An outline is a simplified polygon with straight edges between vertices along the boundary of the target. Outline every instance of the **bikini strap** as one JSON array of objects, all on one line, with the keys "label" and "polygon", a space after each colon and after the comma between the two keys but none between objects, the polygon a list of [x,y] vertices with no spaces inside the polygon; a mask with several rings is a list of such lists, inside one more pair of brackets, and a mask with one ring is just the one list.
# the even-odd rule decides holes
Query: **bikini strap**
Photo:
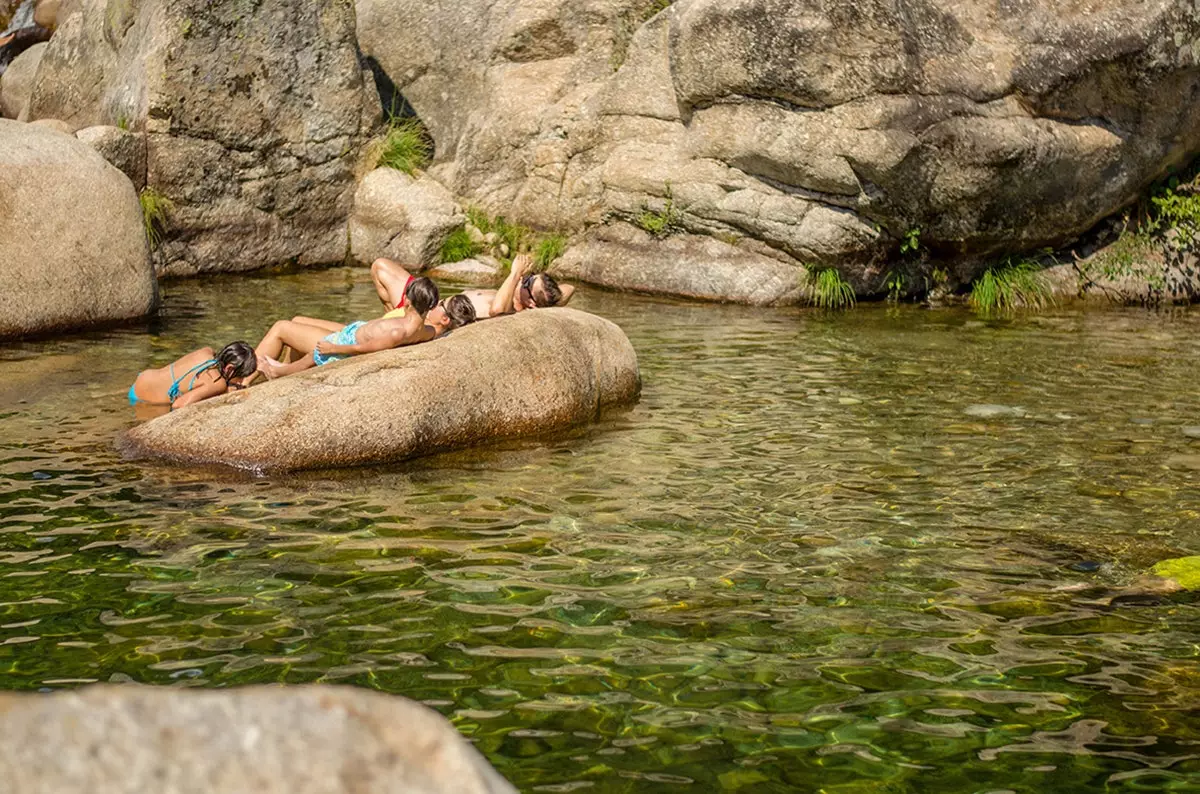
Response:
[{"label": "bikini strap", "polygon": [[[172,384],[168,391],[168,396],[171,402],[172,402],[180,396],[180,383],[190,375],[193,376],[187,387],[187,391],[191,391],[198,376],[208,369],[218,365],[217,359],[211,359],[194,366],[177,379],[174,379]],[[173,364],[170,370],[173,378]]]}]

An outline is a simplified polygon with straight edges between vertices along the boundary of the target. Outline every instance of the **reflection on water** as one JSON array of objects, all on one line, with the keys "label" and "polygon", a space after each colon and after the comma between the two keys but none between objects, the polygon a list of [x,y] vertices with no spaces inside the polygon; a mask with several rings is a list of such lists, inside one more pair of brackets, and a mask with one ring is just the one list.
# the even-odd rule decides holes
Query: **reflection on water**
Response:
[{"label": "reflection on water", "polygon": [[1200,311],[1071,313],[985,323],[964,312],[864,307],[845,315],[678,304],[585,291],[578,303],[620,323],[638,349],[645,386],[641,404],[605,424],[561,439],[466,452],[407,465],[261,480],[127,463],[113,452],[113,437],[134,420],[123,394],[135,372],[202,345],[259,337],[272,319],[298,313],[348,319],[378,312],[365,271],[342,269],[313,274],[170,284],[160,325],[9,346],[0,356],[0,687],[44,690],[113,679],[182,686],[324,681],[370,687],[422,700],[449,716],[504,774],[526,791],[1029,791],[1200,790],[1200,607],[1188,595],[1140,608],[1112,608],[1104,592],[1162,557],[1200,553],[1200,442],[1184,430],[1200,424]]}]

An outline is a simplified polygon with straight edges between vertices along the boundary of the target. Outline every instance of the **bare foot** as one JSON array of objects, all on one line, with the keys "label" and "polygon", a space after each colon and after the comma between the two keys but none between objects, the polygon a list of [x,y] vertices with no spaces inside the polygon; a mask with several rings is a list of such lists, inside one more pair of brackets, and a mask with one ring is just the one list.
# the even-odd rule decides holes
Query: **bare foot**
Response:
[{"label": "bare foot", "polygon": [[285,365],[281,362],[268,356],[260,356],[258,368],[267,378],[272,380],[282,376],[277,370]]}]

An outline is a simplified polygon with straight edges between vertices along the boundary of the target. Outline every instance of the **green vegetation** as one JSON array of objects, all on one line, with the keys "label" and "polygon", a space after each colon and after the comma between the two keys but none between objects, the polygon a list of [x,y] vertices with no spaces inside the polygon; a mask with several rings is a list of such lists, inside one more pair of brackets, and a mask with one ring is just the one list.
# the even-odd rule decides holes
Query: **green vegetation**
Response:
[{"label": "green vegetation", "polygon": [[153,187],[147,186],[139,193],[139,200],[142,210],[145,234],[151,250],[157,249],[166,233],[166,226],[169,214],[176,207],[172,201]]},{"label": "green vegetation", "polygon": [[534,271],[541,272],[547,270],[551,263],[562,255],[566,248],[566,237],[558,233],[553,233],[540,239],[534,247]]},{"label": "green vegetation", "polygon": [[898,303],[904,293],[906,285],[906,279],[903,273],[895,271],[890,271],[885,278],[884,285],[887,291],[887,301],[894,303]]},{"label": "green vegetation", "polygon": [[[515,256],[522,253],[531,254],[534,258],[533,271],[542,272],[566,250],[567,236],[558,232],[541,234],[523,225],[510,222],[503,216],[492,217],[479,207],[466,207],[467,223],[462,229],[454,231],[442,246],[440,257],[442,263],[458,261],[486,253],[500,262],[502,272],[507,270]],[[469,227],[479,232],[474,236]]]},{"label": "green vegetation", "polygon": [[1173,579],[1183,588],[1187,590],[1195,590],[1200,589],[1200,556],[1184,557],[1164,560],[1154,565],[1151,571],[1153,575]]},{"label": "green vegetation", "polygon": [[472,239],[466,228],[459,228],[452,232],[443,243],[439,253],[439,259],[442,264],[461,261],[472,258],[482,252],[482,246]]},{"label": "green vegetation", "polygon": [[968,302],[971,307],[981,312],[1010,311],[1017,309],[1041,309],[1053,302],[1050,288],[1038,264],[1030,260],[1007,261],[998,268],[989,268],[974,282]]},{"label": "green vegetation", "polygon": [[394,168],[410,175],[423,168],[429,163],[433,152],[432,142],[423,124],[416,117],[398,118],[393,116],[389,121],[387,130],[377,166]]},{"label": "green vegetation", "polygon": [[816,307],[832,310],[848,309],[854,306],[857,301],[853,287],[843,279],[840,273],[835,268],[825,268],[809,274],[809,302]]},{"label": "green vegetation", "polygon": [[908,230],[905,234],[902,240],[900,250],[901,254],[917,254],[920,250],[920,235],[921,231],[919,227],[915,227]]},{"label": "green vegetation", "polygon": [[675,208],[672,191],[669,181],[665,186],[665,197],[663,209],[656,211],[645,207],[636,220],[636,224],[654,237],[661,238],[681,230],[680,219],[682,214]]}]

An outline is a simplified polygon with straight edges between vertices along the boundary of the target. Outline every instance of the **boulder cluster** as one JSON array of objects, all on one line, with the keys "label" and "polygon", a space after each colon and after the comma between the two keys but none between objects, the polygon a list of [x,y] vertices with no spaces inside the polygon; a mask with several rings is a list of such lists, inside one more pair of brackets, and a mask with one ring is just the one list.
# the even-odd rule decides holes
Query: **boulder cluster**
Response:
[{"label": "boulder cluster", "polygon": [[[63,139],[71,134],[123,174],[144,201],[145,261],[120,267],[173,276],[389,257],[486,280],[490,266],[451,266],[443,244],[475,211],[569,239],[569,253],[552,266],[567,275],[621,289],[766,305],[803,300],[807,273],[834,268],[861,294],[876,292],[903,252],[917,249],[953,283],[966,283],[997,257],[1070,244],[1136,201],[1157,180],[1189,164],[1200,151],[1200,14],[1191,0],[996,3],[874,0],[471,0],[435,4],[416,0],[259,0],[251,4],[204,0],[0,0],[0,115],[38,127],[42,163],[60,146],[64,160],[82,155]],[[7,266],[24,270],[54,269],[49,240],[61,232],[27,218],[0,245],[27,251]],[[388,163],[389,116],[416,120],[427,154],[404,167]],[[4,125],[0,148],[15,149],[16,127]],[[75,229],[81,251],[94,236],[81,219]],[[50,217],[75,216],[78,206],[58,205]],[[49,319],[24,327],[33,333],[62,323]],[[3,318],[0,327],[20,330],[26,320]],[[911,279],[930,275],[908,261]]]}]

